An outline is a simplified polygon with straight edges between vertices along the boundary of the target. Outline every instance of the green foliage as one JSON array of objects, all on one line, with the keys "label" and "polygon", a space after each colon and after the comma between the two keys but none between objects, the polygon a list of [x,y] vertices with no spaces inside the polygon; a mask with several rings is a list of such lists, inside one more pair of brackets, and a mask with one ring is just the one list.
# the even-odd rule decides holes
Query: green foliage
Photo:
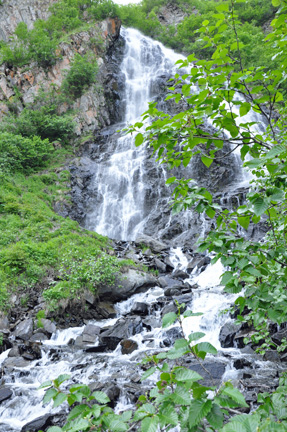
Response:
[{"label": "green foliage", "polygon": [[[287,386],[286,376],[281,376],[279,388],[271,395],[264,393],[258,395],[259,408],[250,414],[242,414],[234,408],[249,408],[242,394],[229,382],[224,383],[218,388],[212,384],[212,376],[209,376],[211,383],[208,387],[201,384],[202,376],[191,369],[180,365],[186,354],[192,355],[203,369],[202,361],[207,353],[216,354],[216,349],[210,344],[197,342],[204,334],[192,333],[188,338],[178,339],[169,351],[146,357],[142,362],[150,367],[144,373],[140,379],[146,380],[156,373],[158,377],[156,385],[151,387],[145,395],[141,395],[134,410],[128,410],[117,414],[107,405],[110,401],[105,393],[97,391],[92,393],[88,385],[78,384],[72,384],[68,390],[61,390],[61,385],[70,379],[70,375],[61,375],[56,379],[43,383],[40,388],[47,389],[42,403],[46,404],[52,401],[54,409],[63,403],[73,408],[69,412],[66,424],[62,427],[50,427],[47,432],[101,431],[124,432],[140,427],[141,432],[151,432],[168,430],[177,426],[182,430],[193,432],[201,431],[212,432],[249,432],[254,431],[269,432],[286,430],[287,422],[287,408],[286,404]],[[183,330],[183,319],[180,311],[183,306],[178,304],[178,313],[168,314],[163,317],[164,328],[177,321]],[[169,359],[180,359],[171,367]],[[186,316],[199,315],[187,310]],[[231,414],[240,413],[230,419]]]},{"label": "green foliage", "polygon": [[35,136],[28,138],[10,133],[6,132],[2,132],[0,135],[0,173],[16,171],[30,172],[46,165],[50,158],[54,150],[48,139],[43,140],[39,137]]},{"label": "green foliage", "polygon": [[71,63],[71,67],[68,71],[64,81],[62,85],[62,90],[67,97],[72,94],[74,98],[80,97],[86,89],[96,82],[98,67],[95,57],[88,55],[82,56],[77,53]]},{"label": "green foliage", "polygon": [[43,328],[44,326],[43,327],[42,319],[44,319],[46,315],[44,310],[39,310],[36,315],[37,323],[37,328]]},{"label": "green foliage", "polygon": [[71,299],[78,297],[84,290],[89,290],[95,292],[100,285],[113,285],[116,280],[116,275],[119,271],[120,267],[119,261],[116,258],[109,255],[98,250],[85,254],[71,245],[67,245],[68,252],[63,254],[64,255],[60,262],[58,278],[62,280],[44,292],[44,298],[52,305],[56,305],[58,300],[66,298]]}]

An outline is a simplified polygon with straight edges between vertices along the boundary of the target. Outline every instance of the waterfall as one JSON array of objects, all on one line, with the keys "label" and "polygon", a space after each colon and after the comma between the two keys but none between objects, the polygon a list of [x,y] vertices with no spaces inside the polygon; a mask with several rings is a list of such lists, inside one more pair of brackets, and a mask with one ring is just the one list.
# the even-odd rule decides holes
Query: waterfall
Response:
[{"label": "waterfall", "polygon": [[[148,210],[146,203],[149,193],[146,180],[147,172],[147,151],[144,145],[136,149],[134,143],[134,135],[122,136],[113,136],[109,140],[105,153],[95,165],[95,175],[91,186],[96,196],[96,203],[86,216],[86,228],[90,229],[114,239],[133,240],[139,232],[143,229]],[[132,29],[123,29],[122,33],[126,43],[125,55],[121,66],[121,70],[125,77],[125,89],[123,97],[125,102],[125,114],[123,127],[127,126],[140,120],[140,116],[148,107],[148,103],[155,95],[154,89],[159,78],[171,74],[174,68],[174,64],[181,56],[166,48],[160,43],[142,35],[139,31]]]}]

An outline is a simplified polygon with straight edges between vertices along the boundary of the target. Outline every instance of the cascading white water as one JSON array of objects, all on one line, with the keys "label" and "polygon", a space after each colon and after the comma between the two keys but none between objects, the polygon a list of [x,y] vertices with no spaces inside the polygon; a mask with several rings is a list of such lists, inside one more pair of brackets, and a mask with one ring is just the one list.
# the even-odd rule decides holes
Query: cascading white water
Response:
[{"label": "cascading white water", "polygon": [[[107,154],[96,164],[93,185],[97,199],[97,204],[86,216],[86,227],[114,239],[133,240],[143,227],[146,214],[145,205],[145,183],[143,178],[145,173],[145,163],[147,156],[145,147],[135,148],[133,136],[129,135],[111,139],[109,146],[107,159]],[[125,53],[121,68],[125,78],[125,124],[120,127],[126,126],[140,120],[140,116],[148,107],[148,103],[152,97],[152,88],[158,77],[171,72],[174,68],[174,64],[181,56],[166,48],[160,43],[144,36],[135,29],[124,29],[123,33],[126,43]]]}]

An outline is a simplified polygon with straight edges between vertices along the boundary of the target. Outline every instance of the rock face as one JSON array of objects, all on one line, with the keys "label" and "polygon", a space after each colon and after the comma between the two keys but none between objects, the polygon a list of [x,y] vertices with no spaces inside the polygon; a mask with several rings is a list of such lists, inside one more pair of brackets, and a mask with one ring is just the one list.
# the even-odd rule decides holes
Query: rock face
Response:
[{"label": "rock face", "polygon": [[[21,101],[17,105],[17,109],[21,111],[26,105],[33,102],[40,89],[46,91],[50,90],[51,86],[60,87],[76,53],[83,55],[90,51],[96,53],[99,70],[96,85],[91,86],[82,96],[75,101],[72,107],[77,113],[74,118],[76,125],[76,133],[80,136],[83,132],[92,131],[110,125],[111,121],[110,117],[114,117],[114,98],[117,99],[116,87],[112,97],[109,88],[110,84],[115,86],[109,74],[109,67],[107,67],[106,54],[119,36],[121,22],[117,19],[108,18],[104,21],[96,24],[88,30],[71,35],[69,42],[61,42],[58,49],[59,57],[55,64],[46,70],[34,64],[28,68],[9,69],[4,65],[0,66],[0,120],[9,112],[5,102],[15,95],[15,89],[20,90],[22,95]],[[40,7],[38,15],[30,4],[34,4],[35,10],[38,3],[43,6],[43,11],[47,9],[46,2],[40,1],[25,0],[20,4],[25,3],[29,12],[24,8],[24,17],[20,20],[19,7],[15,9],[16,18],[7,6],[5,10],[11,13],[5,22],[11,20],[17,22],[24,21],[32,25],[32,18],[37,19],[41,13]],[[64,102],[59,108],[61,112],[65,112],[69,107]],[[1,38],[1,19],[3,19],[0,5],[0,40]],[[98,44],[94,40],[103,40],[103,47]],[[47,12],[42,12],[43,18],[47,16]],[[108,91],[104,91],[107,83]]]},{"label": "rock face", "polygon": [[49,11],[48,10],[51,4],[55,3],[58,0],[21,0],[21,8],[19,5],[19,0],[3,0],[0,9],[0,40],[8,41],[10,36],[11,36],[20,22],[25,22],[30,30],[33,26],[35,19],[47,19],[49,15]]},{"label": "rock face", "polygon": [[121,341],[141,332],[142,330],[142,320],[138,317],[133,318],[122,319],[117,322],[112,328],[105,331],[100,335],[100,339],[102,343],[107,345],[109,349],[114,350]]}]

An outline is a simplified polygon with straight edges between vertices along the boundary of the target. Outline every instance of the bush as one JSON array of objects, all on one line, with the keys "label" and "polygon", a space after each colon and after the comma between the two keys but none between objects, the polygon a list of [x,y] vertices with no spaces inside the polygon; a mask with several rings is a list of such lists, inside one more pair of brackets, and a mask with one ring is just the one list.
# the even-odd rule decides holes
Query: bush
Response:
[{"label": "bush", "polygon": [[29,172],[41,167],[45,166],[50,157],[51,153],[53,152],[53,148],[48,139],[42,140],[39,136],[34,136],[31,138],[26,138],[20,135],[16,135],[6,132],[2,132],[0,135],[0,172],[20,171]]},{"label": "bush", "polygon": [[83,56],[76,54],[70,68],[62,85],[62,90],[68,97],[71,93],[74,98],[79,98],[84,92],[88,88],[94,83],[95,83],[98,71],[98,66],[95,58],[87,55]]},{"label": "bush", "polygon": [[14,124],[11,129],[17,134],[21,134],[26,137],[31,137],[35,135],[39,136],[42,139],[49,139],[50,141],[57,140],[63,141],[65,143],[73,137],[75,124],[74,123],[71,116],[67,115],[58,115],[54,106],[43,106],[36,110],[26,108],[21,112],[20,116],[14,119]]}]

